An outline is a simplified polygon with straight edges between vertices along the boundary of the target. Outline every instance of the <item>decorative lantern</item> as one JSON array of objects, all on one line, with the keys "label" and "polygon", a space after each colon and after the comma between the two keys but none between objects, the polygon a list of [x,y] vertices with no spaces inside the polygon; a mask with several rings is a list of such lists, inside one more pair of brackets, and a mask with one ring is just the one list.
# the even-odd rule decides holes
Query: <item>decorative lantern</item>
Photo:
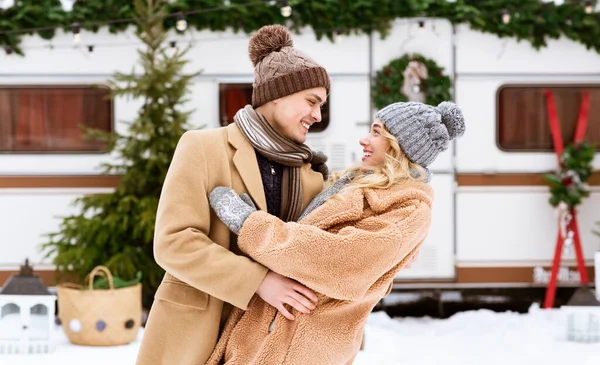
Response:
[{"label": "decorative lantern", "polygon": [[567,340],[575,342],[600,342],[600,303],[592,292],[586,285],[577,289],[567,304],[561,307],[561,310],[565,312],[567,319]]},{"label": "decorative lantern", "polygon": [[12,275],[7,281],[0,292],[0,354],[10,354],[47,353],[53,350],[51,340],[54,327],[55,307],[56,296],[50,294],[38,276],[33,274],[33,269],[28,265],[30,261],[26,260],[18,275]]}]

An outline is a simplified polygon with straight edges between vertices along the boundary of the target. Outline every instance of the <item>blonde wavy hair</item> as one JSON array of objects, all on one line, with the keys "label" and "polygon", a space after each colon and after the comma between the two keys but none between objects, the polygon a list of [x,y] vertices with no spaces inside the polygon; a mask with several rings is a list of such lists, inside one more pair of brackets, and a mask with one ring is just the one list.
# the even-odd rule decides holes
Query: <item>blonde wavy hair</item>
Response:
[{"label": "blonde wavy hair", "polygon": [[326,186],[330,186],[347,173],[353,173],[354,177],[351,183],[342,190],[364,188],[385,189],[408,180],[412,180],[423,181],[427,176],[424,168],[417,164],[411,162],[400,147],[397,140],[387,129],[382,122],[381,136],[387,139],[390,145],[386,152],[384,165],[378,166],[370,166],[358,165],[340,172],[332,173]]}]

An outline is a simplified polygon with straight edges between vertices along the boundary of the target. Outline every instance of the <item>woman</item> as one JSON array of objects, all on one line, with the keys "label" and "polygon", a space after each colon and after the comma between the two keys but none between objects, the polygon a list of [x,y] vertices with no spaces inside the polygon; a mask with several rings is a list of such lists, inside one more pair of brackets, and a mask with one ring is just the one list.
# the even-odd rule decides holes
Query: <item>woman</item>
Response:
[{"label": "woman", "polygon": [[390,104],[377,113],[369,134],[360,141],[364,154],[361,165],[332,176],[330,185],[310,203],[297,222],[284,222],[265,212],[257,211],[247,197],[240,198],[231,188],[218,187],[210,194],[210,202],[217,215],[238,237],[238,247],[253,259],[280,274],[293,279],[319,293],[317,308],[308,315],[292,311],[289,321],[285,311],[279,311],[255,297],[246,311],[234,309],[208,364],[295,364],[351,364],[359,350],[365,321],[378,301],[389,293],[394,277],[413,257],[426,237],[430,226],[433,191],[426,183],[430,177],[427,167],[441,151],[446,150],[450,140],[465,133],[463,115],[455,104],[444,102],[435,107],[416,102]]}]

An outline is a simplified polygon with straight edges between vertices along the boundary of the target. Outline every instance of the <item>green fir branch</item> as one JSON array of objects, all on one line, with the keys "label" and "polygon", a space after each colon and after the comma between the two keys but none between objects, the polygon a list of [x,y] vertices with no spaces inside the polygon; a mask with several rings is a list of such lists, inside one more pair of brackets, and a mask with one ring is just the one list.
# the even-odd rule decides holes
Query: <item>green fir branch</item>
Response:
[{"label": "green fir branch", "polygon": [[575,143],[567,145],[561,155],[560,159],[561,163],[557,172],[543,175],[549,186],[551,195],[549,199],[550,204],[555,207],[562,203],[571,208],[581,204],[583,198],[589,197],[590,193],[589,187],[586,182],[589,179],[593,172],[592,162],[594,158],[595,147],[584,142],[582,143]]}]

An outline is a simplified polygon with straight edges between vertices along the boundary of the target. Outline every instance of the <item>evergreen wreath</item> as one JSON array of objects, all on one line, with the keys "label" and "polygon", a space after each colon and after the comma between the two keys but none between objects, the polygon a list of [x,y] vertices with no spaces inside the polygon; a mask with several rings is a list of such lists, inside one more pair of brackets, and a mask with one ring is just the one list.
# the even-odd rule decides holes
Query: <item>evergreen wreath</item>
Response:
[{"label": "evergreen wreath", "polygon": [[582,143],[574,143],[566,146],[560,157],[560,167],[555,173],[543,175],[550,185],[550,190],[551,196],[549,200],[550,204],[555,207],[564,202],[570,209],[582,203],[583,197],[588,197],[590,193],[588,184],[586,182],[592,174],[592,161],[594,157],[595,147],[584,142]]},{"label": "evergreen wreath", "polygon": [[393,60],[377,72],[374,80],[374,84],[372,88],[372,100],[376,108],[380,109],[392,103],[406,101],[408,101],[408,97],[401,92],[404,80],[403,72],[411,61],[417,61],[423,63],[426,67],[428,71],[428,77],[422,81],[421,87],[426,96],[426,104],[435,106],[444,101],[451,100],[451,87],[452,83],[450,77],[443,74],[444,69],[436,64],[433,60],[427,58],[419,54],[406,54],[403,56]]}]

